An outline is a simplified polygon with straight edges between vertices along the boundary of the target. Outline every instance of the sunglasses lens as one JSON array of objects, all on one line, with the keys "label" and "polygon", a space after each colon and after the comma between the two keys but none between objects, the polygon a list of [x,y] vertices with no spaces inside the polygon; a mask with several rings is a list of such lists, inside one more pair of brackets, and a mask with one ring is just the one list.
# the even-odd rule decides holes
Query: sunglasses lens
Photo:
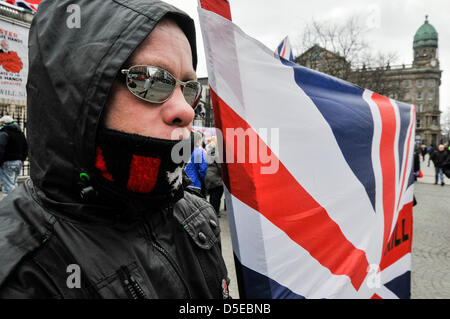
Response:
[{"label": "sunglasses lens", "polygon": [[153,103],[160,103],[166,100],[170,96],[174,89],[176,82],[172,75],[168,72],[160,68],[145,66],[136,66],[129,69],[127,79],[127,85],[130,91],[135,95],[143,99]]},{"label": "sunglasses lens", "polygon": [[[132,93],[136,96],[152,103],[161,103],[167,100],[173,92],[177,82],[173,76],[167,71],[158,67],[148,66],[132,66],[127,73],[127,86],[131,93]],[[189,81],[182,85],[183,87],[183,94],[188,104],[195,108],[201,96],[202,86],[199,82],[193,81]]]},{"label": "sunglasses lens", "polygon": [[200,83],[195,81],[191,81],[187,82],[183,89],[183,94],[188,104],[189,104],[194,108],[196,107],[201,94],[202,87]]}]

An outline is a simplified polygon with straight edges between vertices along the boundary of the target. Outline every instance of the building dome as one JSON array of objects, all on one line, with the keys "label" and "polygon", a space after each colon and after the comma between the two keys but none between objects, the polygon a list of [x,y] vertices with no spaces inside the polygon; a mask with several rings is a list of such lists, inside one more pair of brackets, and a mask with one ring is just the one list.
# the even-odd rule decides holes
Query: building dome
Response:
[{"label": "building dome", "polygon": [[437,47],[438,45],[438,34],[434,27],[428,22],[428,16],[426,16],[426,19],[424,23],[417,31],[414,37],[413,47],[414,49],[424,47]]}]

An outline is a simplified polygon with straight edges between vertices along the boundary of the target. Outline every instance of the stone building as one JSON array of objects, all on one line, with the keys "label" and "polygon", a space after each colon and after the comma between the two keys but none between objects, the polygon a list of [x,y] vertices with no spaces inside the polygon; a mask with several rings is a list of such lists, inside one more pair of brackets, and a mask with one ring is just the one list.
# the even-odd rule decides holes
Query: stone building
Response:
[{"label": "stone building", "polygon": [[413,40],[413,61],[411,65],[390,66],[389,64],[373,68],[362,67],[358,68],[353,67],[344,58],[317,45],[313,46],[296,58],[295,62],[309,68],[341,78],[373,91],[397,100],[416,105],[416,142],[428,145],[436,145],[442,142],[440,122],[439,93],[442,72],[440,68],[438,54],[438,34],[427,18],[415,34]]}]

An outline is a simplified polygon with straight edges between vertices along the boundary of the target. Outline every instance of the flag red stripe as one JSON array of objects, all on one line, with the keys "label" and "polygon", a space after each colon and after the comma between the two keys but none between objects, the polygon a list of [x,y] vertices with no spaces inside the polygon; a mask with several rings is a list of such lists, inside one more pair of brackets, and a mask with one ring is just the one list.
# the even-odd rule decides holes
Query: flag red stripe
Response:
[{"label": "flag red stripe", "polygon": [[26,0],[25,2],[37,5],[39,5],[42,0]]},{"label": "flag red stripe", "polygon": [[412,246],[413,230],[413,203],[411,202],[404,205],[399,213],[396,224],[394,230],[384,248],[383,255],[380,262],[380,271],[384,270],[393,264],[401,258],[407,254],[411,253]]},{"label": "flag red stripe", "polygon": [[396,182],[395,159],[394,151],[396,128],[396,118],[394,109],[388,98],[373,92],[372,98],[378,107],[380,113],[382,125],[382,129],[380,145],[380,158],[382,174],[382,185],[384,221],[384,226],[383,247],[384,247],[389,238],[391,228],[393,220],[395,205],[395,188]]},{"label": "flag red stripe", "polygon": [[200,0],[201,7],[206,10],[213,12],[231,21],[232,20],[230,6],[228,1],[226,0],[213,0],[215,1],[207,0]]},{"label": "flag red stripe", "polygon": [[286,46],[287,46],[286,43],[286,41],[283,45],[283,49],[281,55],[283,58],[285,56]]},{"label": "flag red stripe", "polygon": [[[224,135],[224,146],[225,154],[224,158],[231,157],[230,151],[234,152],[234,163],[225,163],[224,181],[233,196],[260,213],[281,230],[295,242],[308,251],[317,261],[336,275],[345,275],[349,277],[353,286],[358,290],[367,274],[368,263],[364,251],[358,249],[345,237],[340,228],[329,216],[325,209],[318,203],[311,196],[288,171],[280,161],[278,171],[273,174],[261,174],[261,168],[269,164],[262,164],[259,160],[255,163],[249,163],[249,154],[246,154],[246,163],[236,163],[236,151],[249,151],[248,142],[245,148],[237,148],[236,144],[226,134],[226,128],[241,128],[247,131],[250,140],[257,141],[259,148],[265,147],[270,155],[271,161],[278,160],[275,154],[271,153],[269,148],[245,120],[236,113],[211,89],[211,96],[214,109],[215,123],[222,131]],[[234,144],[233,149],[229,146]]]}]

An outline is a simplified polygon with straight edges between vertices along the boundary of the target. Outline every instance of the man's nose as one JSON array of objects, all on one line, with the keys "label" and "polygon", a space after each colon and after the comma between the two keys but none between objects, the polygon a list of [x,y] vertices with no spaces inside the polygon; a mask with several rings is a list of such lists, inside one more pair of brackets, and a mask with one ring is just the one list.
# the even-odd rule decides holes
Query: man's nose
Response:
[{"label": "man's nose", "polygon": [[164,104],[162,112],[163,121],[168,125],[173,126],[181,127],[185,127],[191,124],[194,118],[195,114],[194,110],[191,105],[188,104],[185,99],[182,92],[182,88],[179,86],[177,86],[174,91],[171,97]]}]

